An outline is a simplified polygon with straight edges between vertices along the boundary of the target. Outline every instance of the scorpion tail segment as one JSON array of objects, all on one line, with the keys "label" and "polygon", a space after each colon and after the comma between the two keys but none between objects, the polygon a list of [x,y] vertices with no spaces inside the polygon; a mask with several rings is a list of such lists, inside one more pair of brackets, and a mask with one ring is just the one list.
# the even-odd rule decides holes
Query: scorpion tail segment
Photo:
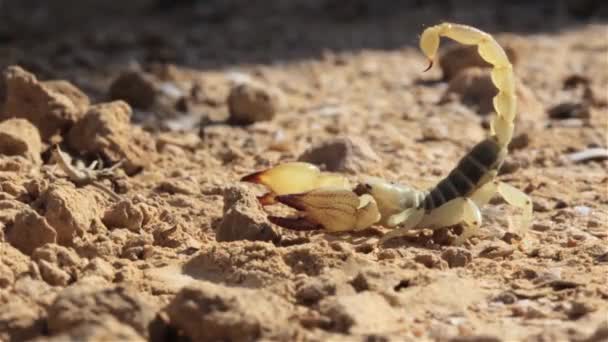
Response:
[{"label": "scorpion tail segment", "polygon": [[298,217],[294,218],[290,218],[274,216],[268,216],[268,220],[272,223],[278,226],[288,229],[296,231],[312,231],[319,230],[323,229],[323,226],[319,224],[310,221],[305,218]]},{"label": "scorpion tail segment", "polygon": [[479,54],[484,60],[493,66],[492,77],[492,81],[498,89],[498,93],[493,100],[495,110],[497,115],[492,124],[494,134],[501,147],[506,147],[509,143],[512,137],[513,131],[513,123],[516,112],[516,101],[514,76],[511,64],[504,50],[495,40],[491,35],[470,26],[446,23],[426,28],[421,36],[420,43],[420,47],[423,52],[431,61],[435,59],[439,45],[440,37],[448,37],[462,44],[469,45],[477,45]]}]

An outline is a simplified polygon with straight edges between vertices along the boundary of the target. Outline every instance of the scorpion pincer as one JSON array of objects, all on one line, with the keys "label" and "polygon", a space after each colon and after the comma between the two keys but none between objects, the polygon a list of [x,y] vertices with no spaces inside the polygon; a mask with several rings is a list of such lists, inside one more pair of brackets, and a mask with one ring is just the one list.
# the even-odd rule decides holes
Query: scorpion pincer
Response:
[{"label": "scorpion pincer", "polygon": [[512,65],[504,51],[491,35],[466,25],[444,23],[428,28],[421,34],[420,47],[430,62],[427,70],[431,68],[436,57],[441,37],[448,37],[462,44],[477,46],[480,56],[492,66],[491,78],[498,91],[493,101],[496,114],[491,124],[491,135],[477,144],[461,159],[453,170],[435,186],[427,190],[422,190],[376,178],[366,179],[353,188],[345,177],[334,173],[322,172],[314,165],[296,162],[282,164],[270,169],[246,176],[241,180],[264,184],[271,191],[263,199],[262,204],[270,204],[277,201],[300,211],[303,215],[298,218],[269,217],[271,221],[286,228],[299,230],[322,229],[329,231],[347,231],[364,229],[376,224],[393,229],[383,236],[381,242],[400,236],[408,235],[411,230],[423,228],[434,229],[462,224],[465,229],[454,243],[461,243],[477,232],[482,222],[480,207],[486,204],[495,194],[499,194],[506,202],[522,210],[521,218],[516,227],[521,236],[532,222],[532,201],[526,194],[511,185],[497,180],[497,174],[507,154],[508,147],[513,135],[516,106],[515,83]]}]

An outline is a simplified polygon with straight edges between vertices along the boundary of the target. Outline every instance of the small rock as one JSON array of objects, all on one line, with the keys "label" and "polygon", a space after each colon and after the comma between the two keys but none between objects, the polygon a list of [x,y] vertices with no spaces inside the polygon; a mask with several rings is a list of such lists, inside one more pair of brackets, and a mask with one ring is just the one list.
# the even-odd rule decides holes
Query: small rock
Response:
[{"label": "small rock", "polygon": [[444,269],[448,267],[448,265],[446,261],[433,254],[419,254],[414,257],[414,261],[418,263],[422,264],[428,268],[431,268]]},{"label": "small rock", "polygon": [[233,124],[242,125],[251,124],[255,122],[272,120],[280,108],[282,94],[276,89],[270,89],[266,86],[253,81],[246,81],[236,85],[231,89],[227,99],[228,108],[230,113],[228,121]]},{"label": "small rock", "polygon": [[550,203],[548,199],[541,197],[537,197],[533,202],[533,210],[536,212],[547,212],[551,210]]},{"label": "small rock", "polygon": [[82,276],[86,277],[87,276],[99,276],[109,281],[113,280],[115,271],[111,264],[99,257],[95,257],[84,267]]},{"label": "small rock", "polygon": [[579,215],[583,216],[587,216],[591,213],[592,209],[590,207],[586,206],[576,206],[572,209]]},{"label": "small rock", "polygon": [[40,155],[42,150],[42,144],[40,135],[37,128],[28,121],[24,119],[10,119],[0,122],[0,155],[15,156],[22,156],[31,161],[37,164],[41,164],[41,159]]},{"label": "small rock", "polygon": [[7,229],[6,236],[6,240],[23,253],[29,255],[37,248],[49,243],[55,243],[57,240],[57,233],[51,226],[46,219],[31,209],[26,209],[18,214],[15,218],[14,224]]},{"label": "small rock", "polygon": [[494,296],[493,300],[499,302],[506,304],[512,304],[516,302],[518,300],[517,295],[510,291],[506,291],[499,294],[495,297]]},{"label": "small rock", "polygon": [[66,286],[77,277],[80,266],[80,257],[71,249],[55,244],[48,244],[36,249],[32,254],[32,260],[37,263],[41,273],[42,278],[48,283],[53,286]]},{"label": "small rock", "polygon": [[76,88],[67,82],[63,81],[58,85],[57,80],[47,83],[38,81],[34,75],[17,66],[9,66],[4,72],[6,87],[6,101],[0,115],[0,120],[13,117],[26,119],[37,127],[43,140],[47,142],[50,137],[64,132],[83,116],[88,105],[88,98]]},{"label": "small rock", "polygon": [[432,117],[427,121],[422,124],[422,141],[440,141],[449,138],[449,134],[447,125],[440,120],[440,119],[436,117]]},{"label": "small rock", "polygon": [[144,216],[140,209],[134,205],[131,201],[123,200],[115,204],[105,212],[102,221],[108,228],[126,228],[137,233],[141,228],[144,220]]},{"label": "small rock", "polygon": [[[439,57],[439,65],[443,72],[443,76],[445,80],[451,80],[464,70],[468,68],[491,68],[491,65],[482,59],[477,50],[477,46],[455,45],[447,50]],[[505,45],[504,49],[510,61],[513,65],[517,64],[517,60],[518,60],[515,48],[509,45]]]},{"label": "small rock", "polygon": [[501,240],[497,240],[492,242],[488,244],[479,252],[478,256],[491,259],[502,258],[506,257],[514,253],[514,249],[512,246]]},{"label": "small rock", "polygon": [[85,282],[79,282],[61,291],[48,309],[48,329],[51,334],[57,334],[66,332],[82,324],[91,323],[102,323],[110,316],[131,327],[141,335],[147,338],[150,324],[156,316],[157,308],[147,303],[135,292],[119,287],[102,288],[101,285]]},{"label": "small rock", "polygon": [[508,146],[509,150],[517,150],[526,148],[530,143],[531,138],[530,137],[528,133],[524,132],[523,132],[514,136]]},{"label": "small rock", "polygon": [[145,110],[151,108],[155,102],[157,91],[156,83],[159,82],[150,74],[139,71],[127,71],[119,75],[112,83],[109,90],[109,95],[112,100],[123,100],[133,107]]},{"label": "small rock", "polygon": [[552,229],[552,228],[551,224],[537,222],[533,224],[531,228],[536,231],[542,232],[547,231]]},{"label": "small rock", "polygon": [[336,292],[336,286],[335,282],[327,278],[329,277],[312,277],[306,278],[301,282],[296,285],[296,300],[301,304],[309,306],[315,304],[325,297],[334,295]]},{"label": "small rock", "polygon": [[470,263],[472,259],[472,253],[464,248],[456,247],[449,247],[441,253],[441,258],[447,262],[450,268],[459,267],[463,267]]},{"label": "small rock", "polygon": [[92,106],[83,119],[77,122],[67,135],[68,144],[73,150],[93,156],[100,156],[111,163],[116,163],[124,159],[123,168],[127,174],[133,175],[150,164],[156,149],[154,141],[148,133],[130,124],[131,108],[126,102],[116,101]]},{"label": "small rock", "polygon": [[548,115],[551,119],[556,119],[560,120],[567,119],[590,119],[591,115],[590,109],[588,105],[581,103],[569,102],[565,102],[559,104],[552,107],[547,111]]},{"label": "small rock", "polygon": [[566,313],[569,319],[574,320],[578,319],[588,314],[597,310],[597,308],[592,304],[587,302],[581,301],[574,301],[570,303],[570,306]]},{"label": "small rock", "polygon": [[337,138],[322,142],[310,148],[299,157],[298,161],[306,162],[322,166],[328,171],[335,172],[345,172],[355,174],[364,173],[368,165],[373,165],[380,162],[380,158],[372,149],[364,139],[356,137],[339,137]]},{"label": "small rock", "polygon": [[65,271],[60,268],[56,265],[52,264],[45,260],[39,260],[37,263],[42,279],[52,286],[60,286],[64,287],[68,285],[72,277]]},{"label": "small rock", "polygon": [[225,189],[224,196],[224,215],[216,230],[216,241],[235,241],[239,240],[262,241],[269,241],[278,242],[280,239],[280,234],[271,225],[267,219],[267,215],[261,207],[257,200],[254,193],[250,190],[241,186],[236,186]]},{"label": "small rock", "polygon": [[189,285],[181,289],[168,306],[167,311],[171,325],[183,331],[184,335],[193,341],[244,341],[261,340],[264,336],[284,330],[289,326],[289,304],[285,300],[274,294],[264,290],[254,290],[221,286],[201,281],[194,285]]}]

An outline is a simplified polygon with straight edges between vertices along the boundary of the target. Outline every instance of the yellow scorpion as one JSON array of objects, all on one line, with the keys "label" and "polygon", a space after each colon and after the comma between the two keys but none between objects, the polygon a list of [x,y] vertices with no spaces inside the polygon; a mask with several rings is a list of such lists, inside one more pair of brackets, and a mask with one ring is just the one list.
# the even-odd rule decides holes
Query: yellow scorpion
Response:
[{"label": "yellow scorpion", "polygon": [[513,135],[516,106],[515,83],[512,65],[501,46],[487,33],[466,25],[444,23],[425,29],[421,36],[420,47],[430,62],[428,69],[432,67],[437,53],[441,37],[447,37],[466,45],[477,45],[480,56],[493,66],[491,78],[498,91],[493,100],[496,115],[491,124],[491,135],[477,144],[461,159],[453,170],[434,187],[423,191],[377,178],[367,179],[352,187],[347,179],[341,175],[321,171],[315,165],[299,162],[291,162],[245,176],[241,180],[262,184],[271,191],[260,199],[264,205],[280,202],[302,212],[302,216],[295,218],[269,216],[270,221],[285,228],[300,230],[324,229],[331,232],[351,231],[365,229],[375,224],[394,229],[383,236],[381,243],[389,239],[410,234],[410,230],[423,228],[434,229],[463,224],[464,231],[455,243],[460,243],[475,233],[480,227],[482,219],[479,207],[485,205],[497,192],[508,203],[523,210],[519,229],[526,229],[532,221],[532,201],[526,194],[512,186],[497,180],[496,176],[507,154],[507,148]]}]

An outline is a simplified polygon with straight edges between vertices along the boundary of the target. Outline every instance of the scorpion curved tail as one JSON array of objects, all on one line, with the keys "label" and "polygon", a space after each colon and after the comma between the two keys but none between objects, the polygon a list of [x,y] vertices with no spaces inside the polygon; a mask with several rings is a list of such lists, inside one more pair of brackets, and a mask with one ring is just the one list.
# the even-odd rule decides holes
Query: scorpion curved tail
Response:
[{"label": "scorpion curved tail", "polygon": [[428,28],[422,33],[419,46],[430,62],[429,68],[432,66],[437,54],[440,38],[447,37],[466,45],[477,45],[480,56],[493,67],[491,74],[492,81],[498,90],[497,94],[493,99],[494,108],[496,113],[491,125],[491,135],[473,147],[469,153],[463,157],[452,171],[432,189],[428,192],[420,206],[424,206],[427,211],[436,208],[457,197],[471,197],[475,191],[488,182],[493,180],[507,153],[507,147],[512,139],[516,112],[515,82],[512,65],[503,49],[494,39],[491,35],[469,26],[449,23],[444,23]]},{"label": "scorpion curved tail", "polygon": [[432,66],[437,54],[440,38],[445,36],[465,45],[478,45],[479,56],[493,66],[491,77],[494,84],[498,90],[498,94],[492,99],[496,115],[492,123],[492,133],[501,148],[505,148],[510,143],[513,133],[516,110],[515,80],[512,66],[504,50],[494,39],[491,35],[469,26],[449,23],[443,23],[426,29],[420,37],[420,47],[430,62],[428,70]]}]

